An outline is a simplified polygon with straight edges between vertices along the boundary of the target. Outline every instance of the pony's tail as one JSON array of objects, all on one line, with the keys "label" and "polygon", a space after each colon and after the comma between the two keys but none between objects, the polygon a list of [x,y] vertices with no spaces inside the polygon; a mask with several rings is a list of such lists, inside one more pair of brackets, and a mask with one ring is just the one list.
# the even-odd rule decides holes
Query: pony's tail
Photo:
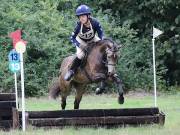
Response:
[{"label": "pony's tail", "polygon": [[51,83],[49,89],[49,98],[51,99],[55,99],[59,96],[60,92],[60,88],[59,79],[58,78],[54,78]]}]

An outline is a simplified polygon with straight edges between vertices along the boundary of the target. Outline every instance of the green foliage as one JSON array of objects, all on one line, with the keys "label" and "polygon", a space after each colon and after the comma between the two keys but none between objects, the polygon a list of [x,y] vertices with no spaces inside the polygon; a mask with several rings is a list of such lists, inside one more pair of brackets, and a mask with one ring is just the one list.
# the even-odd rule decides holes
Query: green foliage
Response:
[{"label": "green foliage", "polygon": [[[104,29],[106,37],[110,37],[118,43],[123,45],[120,51],[119,63],[117,66],[117,70],[123,81],[126,88],[130,89],[139,88],[151,89],[152,83],[152,61],[151,32],[153,24],[166,32],[164,34],[156,44],[157,71],[159,88],[164,89],[165,83],[166,82],[170,85],[178,86],[180,82],[179,83],[180,72],[179,68],[180,64],[179,31],[180,33],[179,24],[180,20],[179,9],[179,1],[176,2],[167,0],[153,1],[155,0],[146,0],[134,1],[130,0],[126,1],[112,0],[91,0],[76,0],[72,1],[66,0],[31,0],[27,1],[21,0],[2,0],[0,6],[0,58],[0,91],[6,92],[14,89],[13,75],[8,69],[8,61],[7,57],[8,53],[12,48],[12,44],[8,34],[17,29],[23,29],[23,39],[28,41],[27,47],[27,51],[24,56],[25,62],[25,82],[26,94],[30,96],[36,96],[45,94],[48,89],[48,85],[54,77],[58,75],[60,64],[63,58],[75,52],[75,49],[69,41],[69,37],[74,28],[77,19],[74,13],[76,7],[82,3],[87,4],[92,7],[93,16],[97,18],[101,23]],[[20,77],[18,73],[18,81]],[[94,90],[94,86],[90,88]]]},{"label": "green foliage", "polygon": [[6,63],[1,65],[1,80],[2,78],[1,85],[2,89],[13,89],[13,76],[11,79],[12,74],[8,70],[8,64],[7,57],[8,53],[12,48],[11,41],[7,35],[11,32],[17,29],[23,29],[23,39],[28,41],[27,49],[27,53],[25,53],[25,82],[26,94],[31,95],[41,95],[47,92],[48,82],[55,76],[57,76],[60,65],[63,58],[72,53],[72,47],[69,43],[69,36],[73,27],[73,21],[68,21],[71,16],[69,12],[65,12],[64,11],[62,15],[57,9],[59,2],[57,1],[16,1],[14,2],[10,0],[8,1],[3,1],[2,7],[0,8],[1,12],[0,17],[1,19],[2,17],[0,26],[2,30],[1,33],[1,63]]},{"label": "green foliage", "polygon": [[168,85],[173,85],[180,84],[180,60],[179,62],[180,56],[179,49],[180,37],[179,32],[180,34],[179,23],[180,17],[179,12],[180,14],[180,1],[172,0],[158,0],[160,1],[152,0],[128,0],[124,1],[114,0],[96,0],[96,2],[99,1],[99,6],[103,11],[105,13],[112,14],[117,25],[128,25],[132,28],[136,30],[140,39],[145,38],[150,40],[150,35],[152,30],[152,26],[158,27],[160,29],[164,31],[164,33],[156,44],[158,69],[161,80],[165,79]]}]

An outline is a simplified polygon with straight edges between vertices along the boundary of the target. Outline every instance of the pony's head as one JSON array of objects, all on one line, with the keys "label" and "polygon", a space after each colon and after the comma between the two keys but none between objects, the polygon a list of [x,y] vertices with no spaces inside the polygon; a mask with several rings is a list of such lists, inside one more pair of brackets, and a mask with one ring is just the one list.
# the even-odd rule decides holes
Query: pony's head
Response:
[{"label": "pony's head", "polygon": [[119,46],[113,41],[109,39],[103,39],[101,42],[106,46],[106,50],[104,51],[106,51],[107,59],[108,71],[108,75],[110,75],[110,76],[114,74],[115,74],[116,70],[115,71],[115,67],[118,61],[118,53],[117,53],[119,49]]}]

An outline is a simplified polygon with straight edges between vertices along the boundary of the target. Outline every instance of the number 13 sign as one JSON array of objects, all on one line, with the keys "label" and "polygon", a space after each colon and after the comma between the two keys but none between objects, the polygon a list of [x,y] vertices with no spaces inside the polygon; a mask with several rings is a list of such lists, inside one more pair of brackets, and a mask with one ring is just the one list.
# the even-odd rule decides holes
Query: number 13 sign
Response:
[{"label": "number 13 sign", "polygon": [[8,56],[9,62],[9,69],[13,72],[15,73],[19,71],[20,69],[20,57],[19,53],[16,52],[14,48],[12,51],[11,50]]}]

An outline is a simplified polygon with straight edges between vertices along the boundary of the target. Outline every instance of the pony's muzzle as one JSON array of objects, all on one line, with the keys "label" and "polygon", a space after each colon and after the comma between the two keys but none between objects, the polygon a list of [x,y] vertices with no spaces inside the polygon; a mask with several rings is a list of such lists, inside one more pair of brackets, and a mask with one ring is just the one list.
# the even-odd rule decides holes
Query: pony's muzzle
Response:
[{"label": "pony's muzzle", "polygon": [[110,76],[116,73],[115,66],[113,65],[108,65],[108,75]]}]

